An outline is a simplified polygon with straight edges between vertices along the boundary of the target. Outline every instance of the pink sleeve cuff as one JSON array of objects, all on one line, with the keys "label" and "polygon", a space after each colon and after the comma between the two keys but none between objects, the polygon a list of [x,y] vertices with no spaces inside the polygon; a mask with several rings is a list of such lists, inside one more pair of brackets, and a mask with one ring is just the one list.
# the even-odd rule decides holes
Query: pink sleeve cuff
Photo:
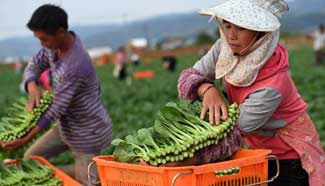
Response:
[{"label": "pink sleeve cuff", "polygon": [[195,100],[199,97],[198,94],[198,89],[202,83],[214,83],[210,80],[209,80],[204,76],[197,70],[194,68],[189,68],[182,71],[182,72],[178,80],[178,90],[179,98],[182,99],[186,99]]}]

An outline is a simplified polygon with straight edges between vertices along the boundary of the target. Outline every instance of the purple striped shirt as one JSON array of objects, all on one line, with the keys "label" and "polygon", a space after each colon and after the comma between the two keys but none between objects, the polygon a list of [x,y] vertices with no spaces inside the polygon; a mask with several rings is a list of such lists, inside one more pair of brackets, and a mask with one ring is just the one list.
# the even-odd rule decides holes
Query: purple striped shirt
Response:
[{"label": "purple striped shirt", "polygon": [[26,68],[24,76],[25,85],[32,80],[37,81],[41,73],[46,69],[50,68],[52,72],[53,84],[53,90],[54,98],[51,106],[45,114],[41,118],[38,125],[43,129],[53,121],[60,120],[60,133],[63,140],[66,144],[70,146],[73,150],[81,152],[97,152],[111,143],[112,135],[112,128],[111,119],[106,110],[100,94],[100,85],[90,57],[80,41],[79,37],[75,35],[75,39],[73,47],[65,54],[61,58],[57,60],[54,51],[43,48],[36,54]]}]

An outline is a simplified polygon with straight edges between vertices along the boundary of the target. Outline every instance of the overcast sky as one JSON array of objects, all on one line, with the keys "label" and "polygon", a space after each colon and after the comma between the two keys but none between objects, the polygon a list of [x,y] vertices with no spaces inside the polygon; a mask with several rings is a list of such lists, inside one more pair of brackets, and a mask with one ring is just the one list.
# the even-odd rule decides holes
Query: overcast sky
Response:
[{"label": "overcast sky", "polygon": [[31,34],[25,26],[31,15],[36,8],[43,4],[50,3],[61,6],[68,12],[70,25],[82,25],[93,24],[112,23],[117,22],[121,23],[139,19],[142,19],[153,16],[181,12],[187,12],[209,7],[213,6],[219,1],[224,1],[222,0],[115,0],[40,0],[0,0],[0,40],[9,37],[20,35],[26,35]]}]

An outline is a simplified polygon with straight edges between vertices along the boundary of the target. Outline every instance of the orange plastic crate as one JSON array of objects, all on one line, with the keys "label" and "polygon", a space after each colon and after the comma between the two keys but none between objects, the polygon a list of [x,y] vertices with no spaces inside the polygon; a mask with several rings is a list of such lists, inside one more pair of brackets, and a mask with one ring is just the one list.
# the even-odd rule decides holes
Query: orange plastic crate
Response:
[{"label": "orange plastic crate", "polygon": [[155,72],[152,70],[145,70],[143,71],[138,71],[133,73],[133,77],[136,79],[151,79],[155,76]]},{"label": "orange plastic crate", "polygon": [[81,184],[74,180],[74,179],[67,175],[63,172],[57,168],[44,158],[40,156],[33,156],[31,159],[35,160],[41,163],[42,164],[47,166],[53,169],[55,173],[55,176],[59,178],[62,182],[62,186],[81,186]]},{"label": "orange plastic crate", "polygon": [[[255,150],[241,149],[234,154],[231,160],[221,162],[197,166],[177,167],[156,167],[115,162],[113,156],[99,156],[94,158],[98,169],[98,172],[102,186],[168,186],[172,185],[179,186],[242,186],[267,181],[268,177],[268,162],[267,155],[271,153],[271,150]],[[219,170],[228,169],[228,168],[239,167],[240,169],[239,173],[224,176],[216,177],[214,173]],[[268,184],[259,184],[262,186],[266,186]]]}]

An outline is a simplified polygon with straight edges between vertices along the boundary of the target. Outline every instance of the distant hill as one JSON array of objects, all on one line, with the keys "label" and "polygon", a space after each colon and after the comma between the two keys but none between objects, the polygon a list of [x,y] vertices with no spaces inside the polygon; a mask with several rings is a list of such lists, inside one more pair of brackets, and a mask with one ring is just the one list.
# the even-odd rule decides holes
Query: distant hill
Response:
[{"label": "distant hill", "polygon": [[[294,15],[302,15],[307,14],[320,12],[325,13],[325,1],[323,0],[286,0],[289,1],[289,5],[290,11],[289,9],[289,14]],[[320,17],[319,19],[321,19]]]},{"label": "distant hill", "polygon": [[[201,31],[213,32],[216,28],[216,23],[213,21],[208,24],[209,17],[201,16],[194,12],[188,13],[164,15],[143,20],[131,22],[125,25],[119,24],[96,25],[86,26],[80,26],[72,27],[72,29],[78,33],[85,44],[87,48],[109,45],[115,49],[124,44],[131,38],[138,37],[144,37],[148,38],[151,45],[155,44],[158,40],[168,36],[183,36],[192,37]],[[289,13],[282,20],[282,31],[296,33],[307,32],[317,27],[321,23],[325,24],[325,0],[296,0],[294,1],[290,1],[289,5],[290,9]],[[31,36],[27,37],[20,37],[7,39],[0,42],[0,56],[32,56],[40,47],[39,42]]]},{"label": "distant hill", "polygon": [[320,23],[325,24],[325,12],[320,12],[316,13],[312,13],[299,15],[293,15],[289,14],[288,16],[283,18],[282,22],[282,26],[281,30],[286,32],[299,33],[306,33],[312,31],[318,27]]},{"label": "distant hill", "polygon": [[201,31],[205,31],[209,32],[213,31],[216,27],[216,23],[208,23],[208,17],[200,16],[196,13],[189,13],[187,14],[176,14],[156,17],[141,21],[136,21],[123,26],[121,25],[116,27],[110,31],[103,32],[101,33],[84,38],[87,47],[91,47],[105,45],[109,45],[116,49],[120,45],[125,44],[130,38],[139,37],[144,37],[148,39],[151,44],[156,43],[156,41],[165,37],[170,36],[192,36],[196,34]]},{"label": "distant hill", "polygon": [[[20,37],[16,37],[7,39],[0,41],[0,58],[6,56],[30,56],[34,54],[41,47],[38,40],[32,36],[32,32],[30,36]],[[77,26],[70,28],[75,31],[79,34],[82,39],[85,38],[94,36],[95,38],[97,33],[98,34],[99,34],[103,32],[108,32],[110,31],[118,25],[103,25],[81,26]]]}]

